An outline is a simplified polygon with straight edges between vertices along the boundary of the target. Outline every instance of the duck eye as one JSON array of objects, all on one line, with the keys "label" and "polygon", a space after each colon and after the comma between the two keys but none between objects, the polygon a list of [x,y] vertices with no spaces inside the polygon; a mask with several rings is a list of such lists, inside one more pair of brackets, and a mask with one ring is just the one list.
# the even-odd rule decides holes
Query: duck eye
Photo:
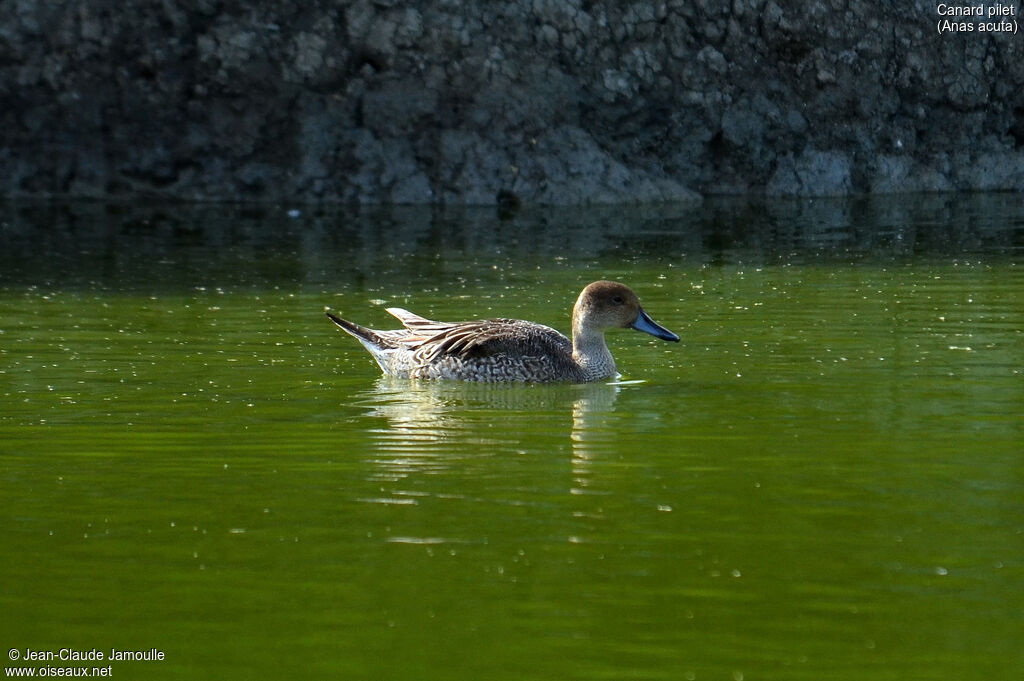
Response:
[{"label": "duck eye", "polygon": [[620,305],[624,303],[624,300],[622,296],[615,296],[612,298],[613,302],[617,305]]}]

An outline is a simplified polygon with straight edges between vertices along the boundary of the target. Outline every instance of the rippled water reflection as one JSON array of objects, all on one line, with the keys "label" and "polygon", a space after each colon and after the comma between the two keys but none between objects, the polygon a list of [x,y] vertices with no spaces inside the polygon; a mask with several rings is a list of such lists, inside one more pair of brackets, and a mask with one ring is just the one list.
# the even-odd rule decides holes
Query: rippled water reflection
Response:
[{"label": "rippled water reflection", "polygon": [[[376,210],[365,214],[301,207],[204,206],[7,205],[0,207],[0,492],[5,561],[0,632],[12,647],[161,647],[169,660],[156,667],[124,662],[113,674],[160,678],[198,677],[819,679],[906,678],[1013,678],[1024,662],[1023,385],[1024,204],[1016,195],[774,203],[710,202],[702,207],[525,213],[506,222],[487,211]],[[363,350],[322,317],[326,306],[369,326],[394,323],[382,308],[397,304],[433,317],[519,316],[567,330],[569,309],[582,284],[607,276],[633,284],[652,315],[684,338],[672,346],[626,330],[608,336],[623,378],[606,385],[496,386],[387,379]]]}]

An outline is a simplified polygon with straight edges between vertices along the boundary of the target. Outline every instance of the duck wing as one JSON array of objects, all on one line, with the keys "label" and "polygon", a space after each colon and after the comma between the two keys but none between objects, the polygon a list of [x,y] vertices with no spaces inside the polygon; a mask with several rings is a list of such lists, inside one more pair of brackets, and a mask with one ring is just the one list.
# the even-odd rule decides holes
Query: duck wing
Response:
[{"label": "duck wing", "polygon": [[572,347],[569,339],[552,328],[535,323],[509,319],[486,320],[448,324],[434,334],[416,345],[416,357],[424,362],[433,361],[445,355],[466,358],[498,355],[521,356],[545,356],[554,357],[571,355]]},{"label": "duck wing", "polygon": [[429,320],[402,308],[392,307],[385,310],[397,319],[408,329],[413,330],[420,328],[432,326],[445,326],[445,323]]},{"label": "duck wing", "polygon": [[393,339],[414,352],[417,363],[428,363],[444,356],[456,356],[461,358],[480,357],[504,354],[515,356],[523,355],[556,357],[572,355],[572,343],[566,336],[547,326],[527,321],[501,318],[485,320],[458,322],[440,322],[427,319],[401,308],[386,308],[388,312],[402,323],[406,330],[391,332]]}]

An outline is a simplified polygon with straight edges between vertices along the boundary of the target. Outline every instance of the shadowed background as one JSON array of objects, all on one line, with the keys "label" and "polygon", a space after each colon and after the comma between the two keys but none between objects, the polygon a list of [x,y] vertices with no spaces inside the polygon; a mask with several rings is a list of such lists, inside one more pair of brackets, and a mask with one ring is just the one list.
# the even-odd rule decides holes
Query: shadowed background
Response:
[{"label": "shadowed background", "polygon": [[544,0],[509,2],[379,2],[224,0],[179,3],[139,0],[62,3],[8,0],[0,8],[0,194],[27,196],[159,196],[198,199],[230,198],[415,203],[493,203],[502,189],[531,202],[567,204],[690,199],[699,194],[839,195],[847,193],[1024,188],[1024,40],[1007,33],[938,34],[936,3],[832,0],[801,2],[755,0],[635,3]]}]

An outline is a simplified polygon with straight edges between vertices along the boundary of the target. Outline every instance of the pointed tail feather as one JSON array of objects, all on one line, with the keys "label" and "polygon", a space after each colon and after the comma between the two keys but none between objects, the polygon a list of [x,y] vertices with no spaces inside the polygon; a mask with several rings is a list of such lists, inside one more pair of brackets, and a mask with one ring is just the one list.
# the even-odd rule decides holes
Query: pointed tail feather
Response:
[{"label": "pointed tail feather", "polygon": [[327,317],[339,327],[357,339],[372,356],[384,373],[390,373],[388,366],[388,355],[394,351],[395,343],[371,329],[366,328],[338,317],[326,311]]},{"label": "pointed tail feather", "polygon": [[340,318],[326,311],[326,316],[337,325],[351,335],[365,344],[382,347],[391,347],[393,344],[373,330]]}]

